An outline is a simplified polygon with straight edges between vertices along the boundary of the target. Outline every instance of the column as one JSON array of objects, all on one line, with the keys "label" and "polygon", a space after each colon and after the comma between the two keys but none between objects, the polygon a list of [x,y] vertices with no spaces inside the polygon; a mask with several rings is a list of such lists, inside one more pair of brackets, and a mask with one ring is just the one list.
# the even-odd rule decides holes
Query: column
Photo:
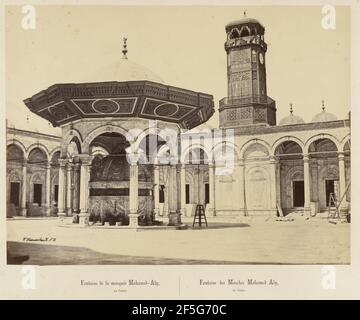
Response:
[{"label": "column", "polygon": [[138,226],[138,171],[137,156],[130,155],[128,158],[129,158],[130,162],[130,174],[129,207],[129,226],[133,228],[137,228]]},{"label": "column", "polygon": [[199,165],[201,166],[198,166],[199,173],[198,180],[198,190],[199,202],[197,203],[204,205],[205,208],[205,195],[204,186],[205,188],[204,181],[204,169],[203,165]]},{"label": "column", "polygon": [[304,154],[303,156],[304,170],[304,211],[309,211],[310,209],[310,181],[309,162],[309,156],[308,154]]},{"label": "column", "polygon": [[181,225],[181,217],[180,212],[178,209],[178,195],[177,174],[177,168],[175,164],[171,164],[170,166],[169,179],[168,197],[169,213],[169,221],[168,225],[171,226]]},{"label": "column", "polygon": [[238,162],[239,172],[239,188],[240,210],[243,211],[243,215],[246,216],[247,214],[245,198],[245,184],[244,173],[245,165],[243,159],[240,159],[239,164]]},{"label": "column", "polygon": [[[280,159],[277,159],[276,164],[276,200],[277,204],[281,209],[281,164]],[[282,208],[279,213],[280,216],[283,216],[283,213]]]},{"label": "column", "polygon": [[60,218],[65,216],[65,184],[66,176],[65,178],[66,172],[65,174],[67,159],[59,159],[59,166],[60,164],[59,171],[59,177],[58,196],[58,215]]},{"label": "column", "polygon": [[214,170],[215,170],[213,161],[212,163],[211,161],[208,166],[209,168],[209,198],[208,209],[207,211],[209,216],[214,216],[216,215],[215,208],[215,193],[214,186],[215,188],[214,177]]},{"label": "column", "polygon": [[21,212],[22,216],[27,216],[26,202],[27,186],[27,162],[28,161],[24,160],[22,166],[22,183],[21,202]]},{"label": "column", "polygon": [[277,195],[276,191],[277,187],[276,170],[277,162],[275,158],[276,157],[270,157],[270,175],[271,195],[271,208],[270,208],[272,217],[273,216],[277,216]]},{"label": "column", "polygon": [[159,217],[159,211],[160,213],[159,206],[159,191],[160,185],[159,166],[157,165],[157,161],[155,161],[154,168],[154,186],[153,190],[154,198],[154,220]]},{"label": "column", "polygon": [[89,211],[88,213],[89,193],[89,186],[90,172],[92,157],[88,155],[84,154],[85,155],[80,155],[79,157],[81,161],[80,174],[80,190],[79,205],[80,209],[79,218],[79,224],[84,225],[88,225]]},{"label": "column", "polygon": [[342,201],[339,208],[344,209],[347,207],[345,191],[346,191],[346,187],[345,168],[345,158],[343,153],[339,153],[338,157],[339,165],[339,190],[338,201]]},{"label": "column", "polygon": [[67,216],[72,216],[72,190],[73,186],[72,179],[73,165],[72,163],[68,163],[67,168],[67,193],[66,198]]},{"label": "column", "polygon": [[50,161],[47,165],[46,170],[46,216],[50,216],[51,214],[51,204],[50,200],[51,190],[51,166]]},{"label": "column", "polygon": [[73,213],[77,214],[80,212],[79,207],[80,186],[80,163],[75,163],[74,166],[74,181],[73,186],[74,184],[73,199],[72,207],[73,209]]},{"label": "column", "polygon": [[169,205],[168,201],[169,199],[168,195],[169,181],[170,170],[169,166],[163,166],[162,169],[164,180],[164,200],[162,217],[164,224],[168,217],[169,211]]},{"label": "column", "polygon": [[182,164],[180,168],[180,191],[181,189],[180,196],[180,211],[181,215],[186,215],[186,169],[185,164]]}]

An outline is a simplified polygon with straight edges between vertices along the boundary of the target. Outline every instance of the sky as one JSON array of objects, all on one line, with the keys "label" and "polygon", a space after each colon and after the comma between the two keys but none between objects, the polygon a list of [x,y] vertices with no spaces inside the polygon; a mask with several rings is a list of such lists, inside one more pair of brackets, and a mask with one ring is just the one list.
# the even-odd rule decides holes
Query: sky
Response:
[{"label": "sky", "polygon": [[91,74],[112,62],[122,59],[122,37],[128,37],[128,56],[131,61],[144,66],[160,76],[166,84],[213,94],[216,112],[206,125],[218,128],[218,101],[227,95],[226,56],[224,45],[226,39],[225,26],[230,21],[242,18],[244,9],[249,17],[258,19],[265,27],[265,40],[268,45],[266,60],[268,95],[276,101],[278,122],[289,113],[289,103],[293,103],[294,113],[309,123],[315,114],[321,112],[321,100],[325,100],[326,110],[334,114],[340,119],[344,119],[350,109],[350,10],[346,7],[336,7],[336,30],[324,30],[321,25],[322,14],[320,6],[201,6],[135,6],[36,6],[36,30],[24,30],[21,25],[22,17],[21,6],[7,6],[5,14],[5,86],[6,116],[11,127],[53,134],[60,134],[59,128],[54,128],[45,120],[30,112],[22,101],[55,83],[74,82],[87,77],[91,83]]}]

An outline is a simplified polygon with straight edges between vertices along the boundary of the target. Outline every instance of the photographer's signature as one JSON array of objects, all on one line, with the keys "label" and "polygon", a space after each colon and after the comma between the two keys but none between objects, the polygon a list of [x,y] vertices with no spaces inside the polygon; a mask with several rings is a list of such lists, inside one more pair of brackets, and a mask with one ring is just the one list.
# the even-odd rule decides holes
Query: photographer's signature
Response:
[{"label": "photographer's signature", "polygon": [[35,238],[27,237],[23,237],[23,241],[26,242],[55,242],[56,240],[56,238],[52,237],[43,237]]}]

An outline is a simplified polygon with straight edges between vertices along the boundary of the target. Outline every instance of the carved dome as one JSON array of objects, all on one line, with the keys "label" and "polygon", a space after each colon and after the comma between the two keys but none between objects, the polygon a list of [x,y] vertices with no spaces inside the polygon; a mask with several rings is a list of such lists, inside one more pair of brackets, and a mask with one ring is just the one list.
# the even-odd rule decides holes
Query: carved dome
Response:
[{"label": "carved dome", "polygon": [[161,83],[165,82],[155,73],[149,69],[145,67],[133,62],[128,59],[120,59],[117,61],[99,68],[96,72],[89,76],[88,82],[92,82],[125,81],[142,81],[146,80]]},{"label": "carved dome", "polygon": [[311,122],[321,122],[336,121],[337,119],[337,117],[331,113],[327,112],[324,107],[323,110],[323,111],[318,114],[314,116]]}]

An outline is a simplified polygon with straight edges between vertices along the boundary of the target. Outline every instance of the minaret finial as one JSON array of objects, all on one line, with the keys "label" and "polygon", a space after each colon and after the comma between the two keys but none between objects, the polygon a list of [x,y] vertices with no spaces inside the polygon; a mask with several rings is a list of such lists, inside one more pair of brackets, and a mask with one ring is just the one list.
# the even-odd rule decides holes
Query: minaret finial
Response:
[{"label": "minaret finial", "polygon": [[127,39],[125,36],[123,39],[123,49],[122,51],[123,55],[123,59],[127,59],[127,51],[128,53],[127,46]]},{"label": "minaret finial", "polygon": [[325,111],[325,101],[324,100],[320,101],[322,102],[322,110]]},{"label": "minaret finial", "polygon": [[293,112],[293,105],[294,104],[290,103],[290,113],[292,116]]}]

